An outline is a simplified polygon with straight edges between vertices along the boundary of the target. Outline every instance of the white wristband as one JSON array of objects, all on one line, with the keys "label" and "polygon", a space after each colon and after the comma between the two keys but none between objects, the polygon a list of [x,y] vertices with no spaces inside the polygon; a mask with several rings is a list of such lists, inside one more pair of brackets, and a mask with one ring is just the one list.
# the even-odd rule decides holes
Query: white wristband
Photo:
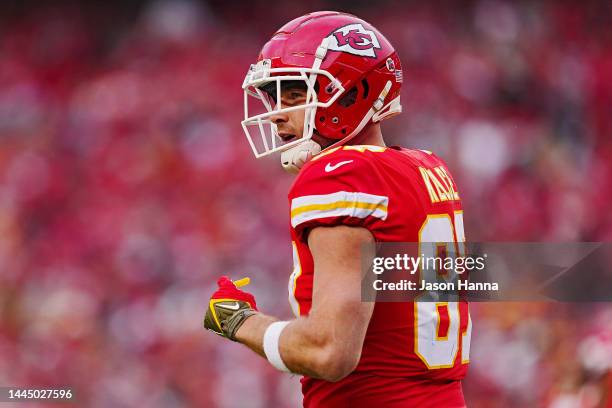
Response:
[{"label": "white wristband", "polygon": [[279,322],[272,323],[266,330],[264,334],[263,343],[264,352],[269,362],[276,368],[281,371],[290,372],[290,371],[284,363],[280,355],[279,346],[279,342],[280,336],[283,330],[290,322],[286,321],[277,321]]}]

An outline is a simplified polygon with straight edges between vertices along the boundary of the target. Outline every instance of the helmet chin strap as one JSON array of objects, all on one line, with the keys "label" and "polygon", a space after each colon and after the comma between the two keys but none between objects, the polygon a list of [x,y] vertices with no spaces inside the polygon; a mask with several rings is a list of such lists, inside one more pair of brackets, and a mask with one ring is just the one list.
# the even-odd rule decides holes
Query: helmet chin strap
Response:
[{"label": "helmet chin strap", "polygon": [[297,174],[304,164],[308,161],[315,155],[321,152],[321,146],[311,139],[309,139],[281,153],[281,164],[286,171],[292,174]]}]

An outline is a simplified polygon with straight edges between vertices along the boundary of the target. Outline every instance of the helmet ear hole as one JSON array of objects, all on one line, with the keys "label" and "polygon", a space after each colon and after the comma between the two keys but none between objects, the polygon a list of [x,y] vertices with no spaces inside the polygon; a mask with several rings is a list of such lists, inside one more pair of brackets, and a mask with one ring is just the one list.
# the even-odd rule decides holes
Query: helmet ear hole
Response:
[{"label": "helmet ear hole", "polygon": [[338,100],[338,104],[343,107],[346,108],[352,105],[356,102],[358,92],[357,87],[353,87],[344,95]]},{"label": "helmet ear hole", "polygon": [[366,99],[367,99],[369,92],[369,85],[368,81],[364,78],[361,82],[363,87],[363,98]]}]

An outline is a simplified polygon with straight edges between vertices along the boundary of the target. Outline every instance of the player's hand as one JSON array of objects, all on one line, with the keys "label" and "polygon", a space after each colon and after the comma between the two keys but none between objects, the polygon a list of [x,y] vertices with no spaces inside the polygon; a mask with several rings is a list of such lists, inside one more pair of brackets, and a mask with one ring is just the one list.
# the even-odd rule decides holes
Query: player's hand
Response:
[{"label": "player's hand", "polygon": [[204,327],[214,332],[219,335],[230,339],[236,342],[235,334],[248,317],[256,313],[257,308],[254,296],[237,288],[249,284],[249,278],[244,278],[233,282],[226,276],[222,276],[218,281],[218,290],[211,297],[207,311],[204,320]]}]

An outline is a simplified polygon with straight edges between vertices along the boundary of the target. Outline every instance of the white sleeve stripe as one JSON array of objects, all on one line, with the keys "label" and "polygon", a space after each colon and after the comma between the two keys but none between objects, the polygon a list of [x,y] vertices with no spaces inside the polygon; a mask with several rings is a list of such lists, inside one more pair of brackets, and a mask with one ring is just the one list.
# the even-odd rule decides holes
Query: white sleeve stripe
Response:
[{"label": "white sleeve stripe", "polygon": [[384,220],[387,218],[387,212],[379,209],[373,210],[354,208],[338,208],[333,210],[315,211],[299,214],[291,219],[291,223],[294,228],[303,223],[312,220],[330,217],[347,216],[364,219],[371,216]]},{"label": "white sleeve stripe", "polygon": [[358,192],[339,191],[339,192],[321,195],[310,195],[297,197],[292,200],[291,207],[292,211],[299,207],[306,205],[317,204],[326,204],[338,201],[347,201],[358,202],[373,203],[377,204],[382,202],[384,199],[388,201],[388,197]]},{"label": "white sleeve stripe", "polygon": [[387,218],[388,197],[354,192],[338,192],[332,194],[300,197],[292,200],[291,213],[291,223],[294,228],[302,223],[312,220],[329,217],[346,216],[364,219],[371,216],[384,220]]}]

